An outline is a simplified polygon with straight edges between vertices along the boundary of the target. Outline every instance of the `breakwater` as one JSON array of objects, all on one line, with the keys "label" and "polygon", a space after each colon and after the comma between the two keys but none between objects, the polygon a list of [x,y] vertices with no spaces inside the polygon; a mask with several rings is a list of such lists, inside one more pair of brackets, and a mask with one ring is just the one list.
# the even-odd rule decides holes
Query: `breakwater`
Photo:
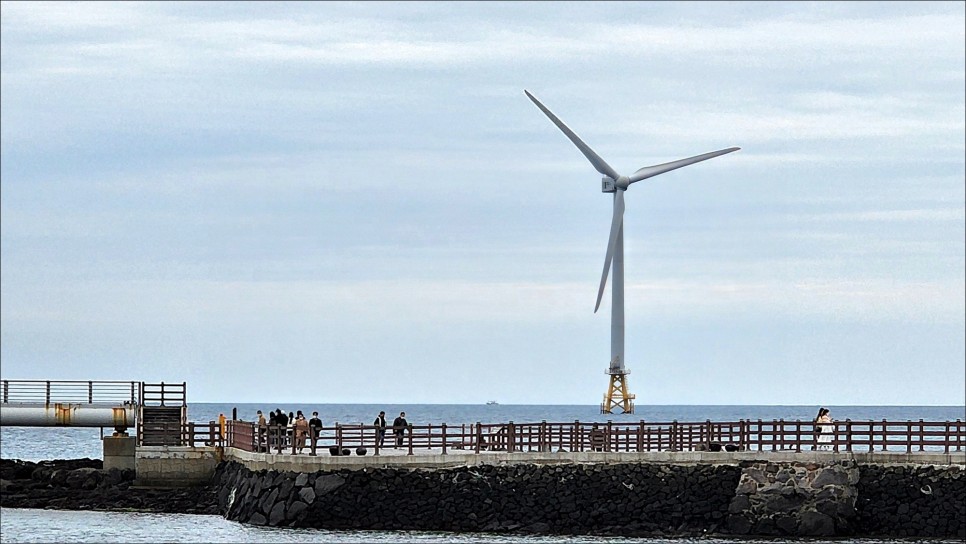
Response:
[{"label": "breakwater", "polygon": [[[777,453],[763,456],[714,454],[681,453],[634,461],[619,455],[596,454],[603,461],[593,462],[595,454],[531,456],[518,454],[494,458],[471,456],[436,466],[415,456],[378,459],[369,457],[299,459],[294,464],[289,456],[267,456],[256,463],[252,454],[219,464],[205,485],[175,488],[149,488],[136,485],[133,470],[104,469],[101,461],[88,459],[29,462],[5,459],[0,462],[0,503],[3,507],[220,514],[234,521],[259,525],[338,529],[473,531],[504,533],[574,534],[639,536],[680,535],[915,537],[966,538],[966,470],[962,459],[941,464],[923,455],[920,463],[884,457],[825,454],[821,458]],[[265,464],[278,466],[281,470],[264,468]]]},{"label": "breakwater", "polygon": [[228,519],[259,525],[348,529],[469,531],[640,536],[717,534],[768,536],[875,536],[966,537],[966,475],[961,465],[923,466],[859,463],[849,456],[830,455],[822,462],[779,455],[774,460],[737,460],[733,462],[642,463],[638,462],[480,464],[434,468],[372,466],[314,471],[250,470],[243,463],[229,462],[218,468],[217,481],[219,508]]},{"label": "breakwater", "polygon": [[53,508],[67,510],[133,511],[161,513],[218,514],[217,488],[214,484],[187,488],[148,488],[135,485],[135,470],[104,469],[102,460],[85,458],[68,460],[53,460],[34,462],[0,458],[0,506],[7,508]]}]

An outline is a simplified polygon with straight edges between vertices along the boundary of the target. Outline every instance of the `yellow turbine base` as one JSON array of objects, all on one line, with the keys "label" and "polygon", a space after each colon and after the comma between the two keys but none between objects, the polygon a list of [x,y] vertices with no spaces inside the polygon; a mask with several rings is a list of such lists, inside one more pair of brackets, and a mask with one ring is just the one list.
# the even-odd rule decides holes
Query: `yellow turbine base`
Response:
[{"label": "yellow turbine base", "polygon": [[610,384],[607,392],[604,397],[604,401],[601,407],[601,413],[612,413],[615,409],[620,410],[620,413],[630,414],[634,413],[634,403],[635,395],[628,393],[626,374],[620,373],[610,374]]}]

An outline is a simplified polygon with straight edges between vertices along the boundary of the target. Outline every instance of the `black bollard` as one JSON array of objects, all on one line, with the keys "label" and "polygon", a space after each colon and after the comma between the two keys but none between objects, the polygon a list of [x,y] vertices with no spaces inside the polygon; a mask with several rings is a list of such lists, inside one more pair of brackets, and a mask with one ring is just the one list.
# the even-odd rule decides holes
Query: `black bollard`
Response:
[{"label": "black bollard", "polygon": [[362,456],[366,455],[367,451],[368,450],[364,447],[360,447],[356,448],[356,453],[358,456]]}]

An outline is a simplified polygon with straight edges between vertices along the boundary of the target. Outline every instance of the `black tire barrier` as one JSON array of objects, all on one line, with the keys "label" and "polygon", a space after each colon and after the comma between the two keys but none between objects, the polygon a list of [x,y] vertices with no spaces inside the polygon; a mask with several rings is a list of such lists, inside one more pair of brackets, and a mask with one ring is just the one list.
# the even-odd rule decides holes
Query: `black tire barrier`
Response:
[{"label": "black tire barrier", "polygon": [[328,448],[331,456],[339,456],[341,452],[338,446],[332,446]]},{"label": "black tire barrier", "polygon": [[341,455],[344,456],[348,456],[352,453],[351,452],[349,448],[343,448],[341,451]]},{"label": "black tire barrier", "polygon": [[363,456],[367,454],[367,449],[364,447],[358,447],[356,450],[356,454],[359,456]]}]

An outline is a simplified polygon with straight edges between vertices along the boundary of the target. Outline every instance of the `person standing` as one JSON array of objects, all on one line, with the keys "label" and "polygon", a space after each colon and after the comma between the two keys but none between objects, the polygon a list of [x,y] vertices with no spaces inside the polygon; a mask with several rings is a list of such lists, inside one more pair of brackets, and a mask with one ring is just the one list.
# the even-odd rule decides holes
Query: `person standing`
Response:
[{"label": "person standing", "polygon": [[817,442],[818,444],[817,449],[822,450],[831,450],[832,446],[834,431],[833,421],[830,416],[830,412],[826,407],[821,407],[818,412],[815,422],[819,435]]},{"label": "person standing", "polygon": [[279,407],[276,411],[276,423],[277,427],[274,431],[276,435],[276,444],[284,447],[288,445],[287,438],[287,428],[289,421],[289,419]]},{"label": "person standing", "polygon": [[309,422],[305,419],[303,414],[300,413],[296,418],[295,423],[293,428],[296,448],[298,453],[301,453],[304,449],[306,437],[309,431]]},{"label": "person standing", "polygon": [[318,411],[314,411],[312,414],[312,418],[309,420],[310,434],[313,444],[317,444],[317,441],[320,436],[322,429],[323,425],[321,420],[318,415]]},{"label": "person standing", "polygon": [[373,423],[376,429],[376,439],[377,447],[382,448],[384,445],[384,441],[386,429],[387,425],[384,411],[380,411],[378,415],[375,419]]},{"label": "person standing", "polygon": [[268,423],[264,415],[261,410],[257,410],[257,418],[256,425],[254,430],[256,434],[256,451],[264,451],[264,446],[267,440],[267,427]]},{"label": "person standing", "polygon": [[405,412],[404,411],[400,413],[399,417],[395,418],[393,424],[393,429],[396,440],[394,449],[397,448],[402,447],[405,433],[409,425],[407,421]]}]

